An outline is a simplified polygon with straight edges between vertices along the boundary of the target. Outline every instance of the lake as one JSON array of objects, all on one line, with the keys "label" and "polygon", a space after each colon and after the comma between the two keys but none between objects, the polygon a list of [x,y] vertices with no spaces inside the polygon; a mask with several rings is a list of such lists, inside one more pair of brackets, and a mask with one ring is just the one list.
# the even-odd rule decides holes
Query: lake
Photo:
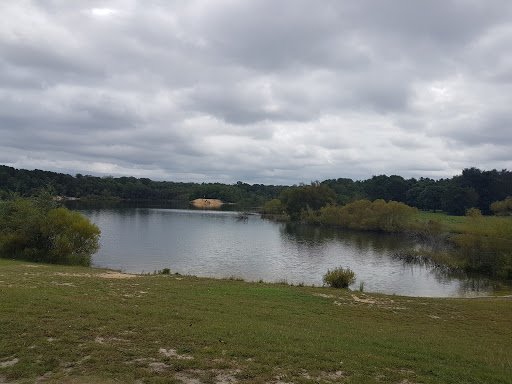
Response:
[{"label": "lake", "polygon": [[401,236],[279,223],[263,219],[258,214],[250,215],[244,220],[239,220],[237,212],[187,209],[174,209],[169,206],[136,206],[124,204],[90,205],[73,202],[68,204],[69,208],[79,211],[101,228],[101,248],[93,257],[93,266],[121,270],[128,273],[152,273],[167,267],[174,273],[221,278],[240,278],[250,281],[281,282],[321,286],[323,275],[329,270],[340,266],[354,270],[357,281],[350,289],[359,289],[360,283],[364,283],[364,291],[411,296],[436,297],[461,297],[487,295],[498,289],[497,284],[489,279],[455,274],[427,266],[406,264],[392,255],[415,246],[414,240]]}]

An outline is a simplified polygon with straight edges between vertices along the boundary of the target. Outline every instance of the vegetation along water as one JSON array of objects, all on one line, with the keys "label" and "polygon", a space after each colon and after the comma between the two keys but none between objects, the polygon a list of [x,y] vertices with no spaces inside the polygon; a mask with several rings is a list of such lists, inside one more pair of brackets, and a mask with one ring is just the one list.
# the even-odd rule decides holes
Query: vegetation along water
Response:
[{"label": "vegetation along water", "polygon": [[[0,172],[0,262],[0,383],[175,383],[192,382],[301,383],[334,382],[357,383],[388,382],[405,383],[509,383],[512,376],[511,296],[443,299],[380,295],[357,289],[343,290],[299,284],[239,281],[235,273],[231,279],[212,279],[176,274],[167,267],[144,276],[84,267],[100,255],[100,226],[90,221],[98,211],[109,215],[110,209],[83,211],[88,217],[56,204],[50,193],[74,183],[76,189],[110,186],[88,196],[114,200],[121,197],[121,184],[145,197],[145,192],[177,187],[144,179],[60,175],[41,171],[24,171],[2,166]],[[482,171],[472,168],[449,180],[405,180],[397,176],[378,176],[363,182],[340,179],[291,187],[249,186],[243,183],[229,186],[219,184],[179,185],[182,201],[195,197],[221,198],[220,194],[238,191],[239,207],[265,204],[264,213],[284,222],[256,220],[248,213],[195,211],[201,217],[236,224],[241,232],[259,222],[275,226],[281,238],[296,239],[281,244],[314,251],[311,256],[315,265],[319,259],[332,259],[332,243],[323,241],[332,235],[339,244],[347,244],[346,234],[375,256],[377,269],[392,260],[413,269],[428,264],[438,271],[477,273],[505,283],[511,278],[511,180],[509,171]],[[192,211],[142,207],[130,209],[138,215],[113,216],[114,220],[129,223],[145,235],[148,217],[159,219],[176,214],[190,217]],[[354,234],[375,234],[384,243],[400,235],[407,247],[388,248],[394,258],[380,257]],[[343,275],[349,285],[357,276],[335,264],[323,271],[326,282]],[[224,238],[202,223],[197,231],[202,244],[218,244]],[[417,208],[435,210],[439,202],[444,211],[461,215],[457,217],[435,212],[419,212]],[[235,247],[226,254],[237,255]],[[219,254],[205,252],[215,259]],[[27,199],[37,191],[38,197]]]}]

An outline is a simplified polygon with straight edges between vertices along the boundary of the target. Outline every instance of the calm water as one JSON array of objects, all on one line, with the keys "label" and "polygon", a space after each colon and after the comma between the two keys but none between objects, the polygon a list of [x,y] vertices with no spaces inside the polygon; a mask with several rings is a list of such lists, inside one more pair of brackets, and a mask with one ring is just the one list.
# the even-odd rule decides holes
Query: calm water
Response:
[{"label": "calm water", "polygon": [[441,271],[424,266],[406,264],[392,257],[393,253],[415,246],[411,239],[390,235],[343,231],[319,227],[299,226],[262,220],[258,215],[252,215],[246,220],[237,220],[237,212],[175,209],[152,207],[123,207],[119,206],[95,208],[77,205],[70,208],[79,210],[101,228],[101,249],[93,257],[94,266],[116,269],[131,273],[146,273],[170,267],[172,273],[190,274],[206,277],[237,277],[253,281],[263,280],[268,282],[285,281],[292,284],[322,285],[322,277],[327,270],[341,266],[350,268],[355,272],[357,280],[352,289],[359,289],[359,283],[364,282],[364,291],[401,295],[437,297],[487,295],[495,289],[494,284],[486,279],[470,279],[465,276],[451,276]]}]

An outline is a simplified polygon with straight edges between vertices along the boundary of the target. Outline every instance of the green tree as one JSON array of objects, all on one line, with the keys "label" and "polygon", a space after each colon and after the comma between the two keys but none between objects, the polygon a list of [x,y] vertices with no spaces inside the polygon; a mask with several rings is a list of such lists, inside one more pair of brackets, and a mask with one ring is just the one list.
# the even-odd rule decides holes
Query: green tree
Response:
[{"label": "green tree", "polygon": [[345,205],[345,204],[366,198],[366,195],[363,189],[360,181],[354,181],[348,178],[339,178],[337,179],[329,179],[321,182],[331,188],[336,194],[336,202],[341,205]]},{"label": "green tree", "polygon": [[451,215],[456,215],[461,216],[465,215],[467,209],[477,206],[479,198],[478,194],[473,187],[464,187],[460,185],[460,177],[455,177],[445,186],[441,199],[442,210]]},{"label": "green tree", "polygon": [[285,207],[281,201],[281,200],[277,199],[273,199],[265,204],[260,211],[261,213],[265,214],[278,215],[282,215],[285,211]]},{"label": "green tree", "polygon": [[310,184],[312,185],[303,185],[290,188],[282,192],[279,198],[286,208],[285,209],[286,213],[290,216],[292,220],[299,220],[303,211],[310,209],[315,211],[329,203],[334,203],[336,198],[334,191],[327,186],[317,181]]},{"label": "green tree", "polygon": [[427,186],[423,190],[419,195],[417,199],[417,208],[423,209],[438,210],[442,208],[441,201],[444,191],[441,185],[432,184]]},{"label": "green tree", "polygon": [[46,195],[35,200],[31,200],[19,198],[0,204],[0,256],[38,262],[80,265],[90,265],[91,257],[99,248],[100,229],[79,213],[71,211],[64,207],[54,207],[47,199]]}]

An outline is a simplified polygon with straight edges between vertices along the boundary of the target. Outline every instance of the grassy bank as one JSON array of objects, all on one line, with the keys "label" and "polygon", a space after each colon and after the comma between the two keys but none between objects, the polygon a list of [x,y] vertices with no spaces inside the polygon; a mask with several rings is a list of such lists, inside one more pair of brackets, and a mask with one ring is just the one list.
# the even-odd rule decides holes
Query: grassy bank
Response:
[{"label": "grassy bank", "polygon": [[[455,216],[449,215],[443,212],[420,211],[419,217],[420,221],[437,220],[441,221],[444,230],[450,233],[464,233],[469,225],[471,225],[471,217],[465,216]],[[479,220],[481,221],[484,227],[491,228],[498,223],[510,223],[512,226],[512,217],[508,216],[482,216]]]},{"label": "grassy bank", "polygon": [[453,270],[485,275],[497,279],[512,280],[512,217],[483,216],[478,209],[470,209],[465,217],[450,216],[440,213],[419,212],[417,209],[395,201],[376,200],[372,202],[368,200],[360,200],[343,206],[328,204],[318,210],[309,209],[302,212],[301,219],[303,223],[354,230],[393,233],[403,233],[425,240],[421,250],[412,249],[398,256],[415,263],[427,261]]},{"label": "grassy bank", "polygon": [[446,215],[442,213],[436,213],[422,212],[419,216],[419,223],[435,223],[440,233],[446,233],[449,243],[453,246],[452,250],[426,252],[427,257],[439,264],[458,270],[486,275],[499,279],[512,280],[512,217],[494,216],[466,216],[460,217]]},{"label": "grassy bank", "polygon": [[31,264],[0,259],[0,382],[38,383],[238,383],[266,382],[281,383],[510,383],[512,375],[512,301],[506,298],[478,299],[431,299],[388,296],[323,288],[302,287],[228,280],[217,280],[175,275],[128,276],[91,268]]}]

